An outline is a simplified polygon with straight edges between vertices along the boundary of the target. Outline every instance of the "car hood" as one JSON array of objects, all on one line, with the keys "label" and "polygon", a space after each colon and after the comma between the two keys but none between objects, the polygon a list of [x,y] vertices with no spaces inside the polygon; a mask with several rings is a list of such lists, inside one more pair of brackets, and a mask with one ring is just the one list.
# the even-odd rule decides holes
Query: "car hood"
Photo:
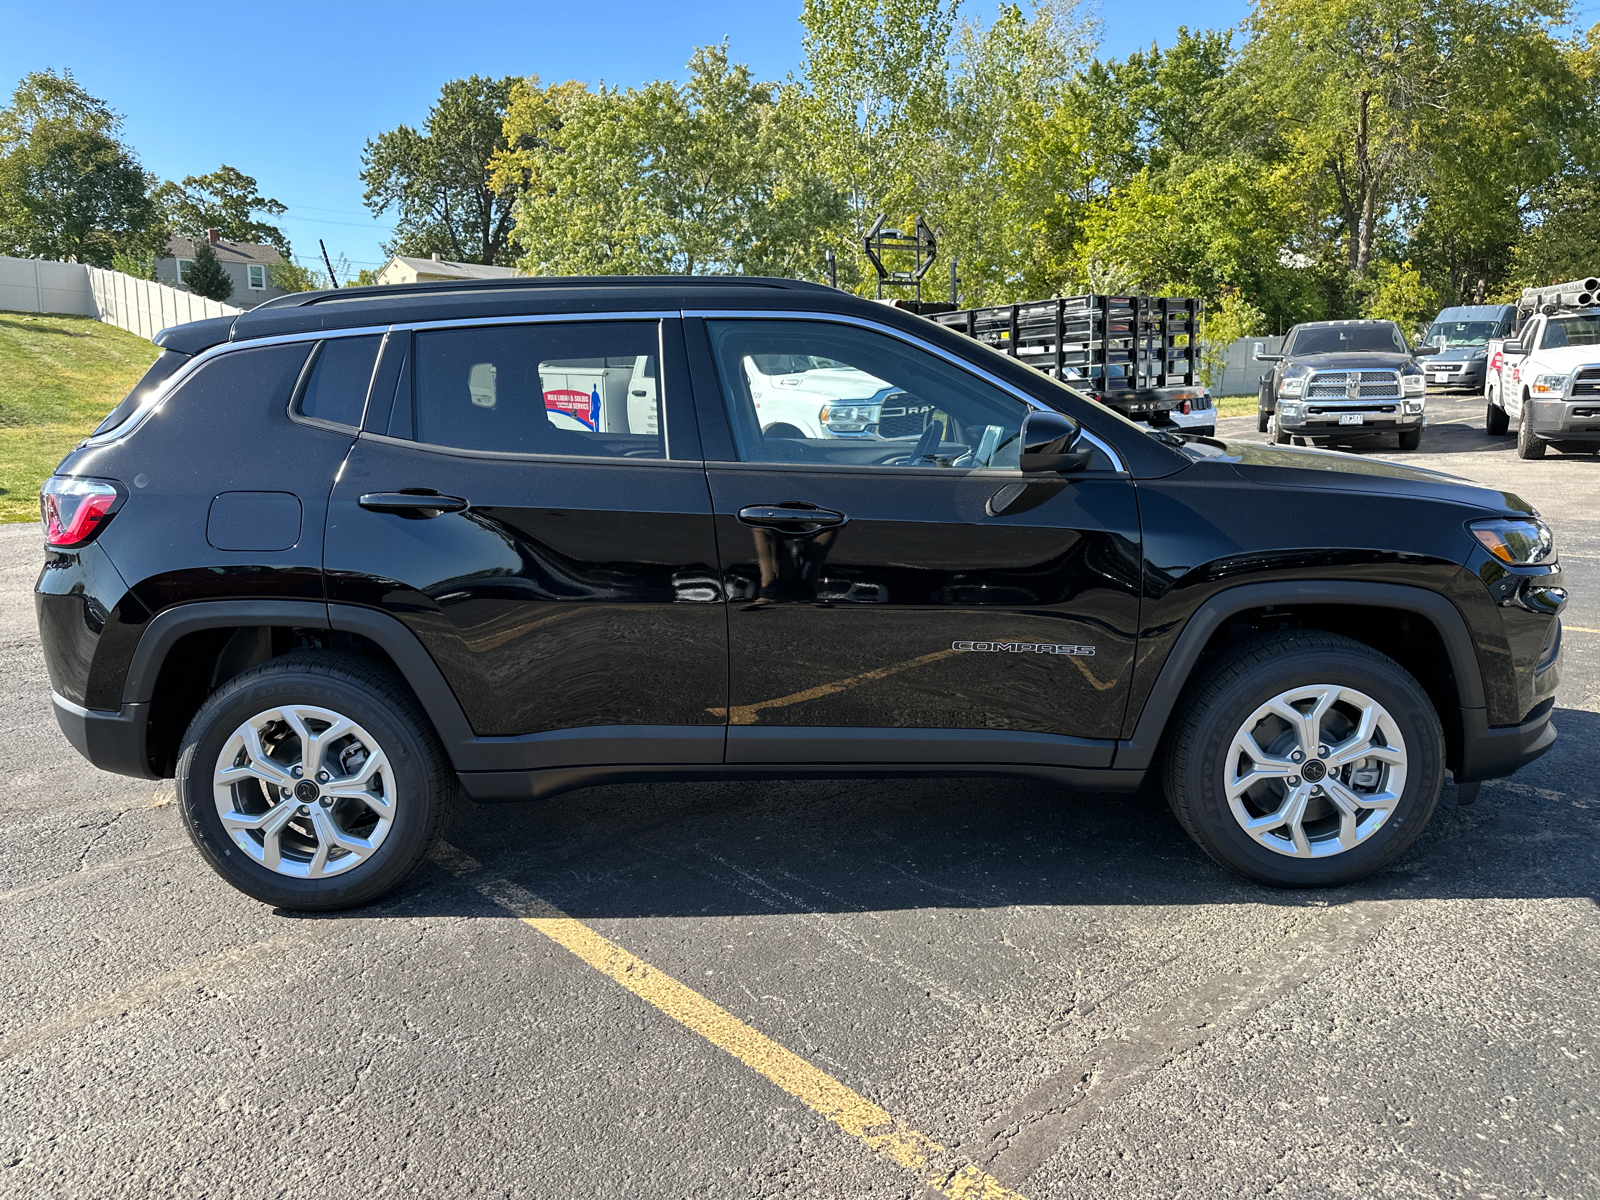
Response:
[{"label": "car hood", "polygon": [[1556,368],[1560,370],[1571,370],[1581,366],[1600,363],[1600,345],[1584,345],[1536,350],[1532,356],[1542,366]]},{"label": "car hood", "polygon": [[1291,365],[1308,367],[1314,370],[1399,369],[1411,361],[1411,355],[1396,352],[1340,352],[1306,355],[1295,355],[1286,361]]},{"label": "car hood", "polygon": [[1319,490],[1354,490],[1427,498],[1476,507],[1500,515],[1533,514],[1535,509],[1513,493],[1501,491],[1446,473],[1343,452],[1270,446],[1247,442],[1208,440],[1189,445],[1185,451],[1198,460],[1226,463],[1248,481],[1266,486],[1295,487]]}]

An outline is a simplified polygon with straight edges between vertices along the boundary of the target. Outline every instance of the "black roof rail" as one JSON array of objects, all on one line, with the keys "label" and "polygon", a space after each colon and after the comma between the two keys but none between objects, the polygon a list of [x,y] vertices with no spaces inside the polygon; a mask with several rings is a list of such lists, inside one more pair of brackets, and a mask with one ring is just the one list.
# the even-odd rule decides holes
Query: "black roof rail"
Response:
[{"label": "black roof rail", "polygon": [[611,275],[579,277],[510,277],[351,287],[294,293],[269,299],[249,311],[300,307],[314,304],[389,298],[405,295],[518,290],[599,288],[614,289],[634,289],[655,287],[688,288],[755,288],[834,291],[823,284],[773,277],[698,275],[655,275],[643,276]]}]

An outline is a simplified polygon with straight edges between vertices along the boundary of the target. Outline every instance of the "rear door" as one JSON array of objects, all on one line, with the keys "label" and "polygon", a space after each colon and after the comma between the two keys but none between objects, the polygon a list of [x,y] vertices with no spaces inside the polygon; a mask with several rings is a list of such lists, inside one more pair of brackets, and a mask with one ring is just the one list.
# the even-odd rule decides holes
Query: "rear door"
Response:
[{"label": "rear door", "polygon": [[[729,762],[858,761],[966,762],[997,761],[1107,767],[1125,708],[1138,612],[1139,538],[1134,486],[1110,452],[1076,476],[1024,477],[1017,468],[1019,428],[1031,405],[1016,394],[890,332],[823,319],[761,318],[691,321],[688,329],[730,615]],[[886,382],[886,392],[874,405],[856,402],[820,437],[773,436],[754,405],[761,364],[786,355],[811,356]]]},{"label": "rear door", "polygon": [[532,737],[542,748],[528,766],[624,761],[650,737],[650,761],[720,762],[726,689],[726,637],[708,492],[682,366],[678,322],[636,318],[513,322],[393,331],[388,337],[365,424],[333,493],[325,548],[331,601],[372,607],[394,615],[416,635],[442,670],[478,736]]}]

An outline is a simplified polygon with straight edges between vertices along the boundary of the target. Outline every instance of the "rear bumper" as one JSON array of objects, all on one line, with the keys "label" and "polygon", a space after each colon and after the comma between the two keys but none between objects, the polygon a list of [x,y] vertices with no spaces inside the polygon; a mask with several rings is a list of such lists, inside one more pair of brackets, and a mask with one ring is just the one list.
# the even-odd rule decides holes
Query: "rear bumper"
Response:
[{"label": "rear bumper", "polygon": [[69,742],[94,766],[113,773],[148,779],[160,777],[149,766],[146,745],[149,705],[145,703],[127,703],[118,712],[86,709],[52,691],[52,702],[58,724]]}]

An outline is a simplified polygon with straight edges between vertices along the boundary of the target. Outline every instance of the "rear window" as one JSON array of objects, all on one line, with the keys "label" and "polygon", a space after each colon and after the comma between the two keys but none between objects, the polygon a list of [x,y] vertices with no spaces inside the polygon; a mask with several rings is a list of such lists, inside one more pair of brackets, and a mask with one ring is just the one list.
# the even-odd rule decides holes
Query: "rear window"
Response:
[{"label": "rear window", "polygon": [[360,426],[381,339],[381,335],[326,340],[320,344],[301,391],[296,410],[300,416],[356,428]]},{"label": "rear window", "polygon": [[158,387],[168,379],[185,363],[189,361],[190,356],[173,350],[165,350],[148,369],[139,381],[123,400],[119,402],[96,428],[92,436],[96,436],[114,429],[128,419],[142,405],[148,401]]}]

